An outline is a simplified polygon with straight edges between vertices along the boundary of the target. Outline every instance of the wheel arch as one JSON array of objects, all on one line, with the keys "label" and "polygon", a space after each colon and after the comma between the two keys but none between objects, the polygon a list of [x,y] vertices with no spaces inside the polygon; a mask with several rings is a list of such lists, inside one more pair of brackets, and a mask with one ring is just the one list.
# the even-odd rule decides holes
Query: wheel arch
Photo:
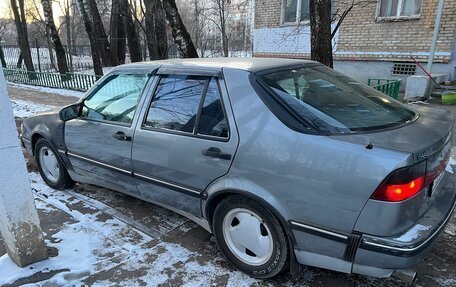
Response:
[{"label": "wheel arch", "polygon": [[37,143],[39,139],[46,139],[46,137],[40,133],[38,132],[34,132],[31,137],[32,154],[34,157],[35,155],[35,149],[36,143]]},{"label": "wheel arch", "polygon": [[207,199],[203,203],[203,217],[207,220],[212,232],[213,215],[216,208],[219,203],[226,198],[230,196],[237,195],[243,196],[253,200],[261,205],[270,211],[276,218],[280,223],[282,228],[291,244],[294,246],[295,240],[294,236],[289,226],[287,213],[281,205],[277,208],[271,203],[264,199],[265,197],[244,190],[232,188],[228,188],[219,190],[210,194]]}]

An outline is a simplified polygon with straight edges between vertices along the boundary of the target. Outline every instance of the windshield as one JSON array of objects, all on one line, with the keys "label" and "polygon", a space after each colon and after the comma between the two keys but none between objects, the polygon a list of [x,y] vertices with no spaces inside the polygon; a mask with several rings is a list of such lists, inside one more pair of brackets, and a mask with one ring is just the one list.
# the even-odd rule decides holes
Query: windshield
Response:
[{"label": "windshield", "polygon": [[262,78],[275,93],[300,116],[322,131],[337,133],[348,133],[360,131],[370,131],[397,126],[412,120],[415,116],[415,112],[399,102],[372,88],[324,66],[314,66],[310,67],[296,68],[263,75]]}]

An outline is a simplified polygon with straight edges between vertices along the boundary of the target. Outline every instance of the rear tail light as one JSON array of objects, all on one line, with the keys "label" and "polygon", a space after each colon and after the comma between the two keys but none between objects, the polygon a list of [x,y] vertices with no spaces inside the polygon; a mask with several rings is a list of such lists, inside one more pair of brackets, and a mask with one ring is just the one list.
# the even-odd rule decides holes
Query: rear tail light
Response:
[{"label": "rear tail light", "polygon": [[378,189],[376,191],[371,198],[373,199],[392,202],[396,202],[405,200],[412,197],[421,191],[424,186],[424,175],[409,182],[401,184],[385,184]]},{"label": "rear tail light", "polygon": [[425,179],[426,163],[425,161],[415,165],[397,170],[388,176],[376,190],[371,197],[371,199],[392,202],[396,202],[403,201],[412,197],[419,193],[425,186]]},{"label": "rear tail light", "polygon": [[[440,160],[438,164],[432,164],[432,167],[427,166],[427,160],[423,161],[415,165],[399,169],[390,174],[380,185],[375,191],[371,197],[372,199],[390,202],[398,202],[406,200],[414,196],[426,187],[432,184],[435,179],[444,171],[449,161],[450,152],[446,152],[448,153]],[[436,156],[440,156],[438,153]]]}]

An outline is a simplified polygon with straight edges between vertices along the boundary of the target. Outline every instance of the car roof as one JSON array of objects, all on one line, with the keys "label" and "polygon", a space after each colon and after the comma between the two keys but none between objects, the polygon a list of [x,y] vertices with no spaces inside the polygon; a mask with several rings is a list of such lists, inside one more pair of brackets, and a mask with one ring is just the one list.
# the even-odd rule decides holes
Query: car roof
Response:
[{"label": "car roof", "polygon": [[157,65],[167,69],[195,69],[219,71],[223,68],[230,68],[248,71],[251,72],[256,72],[283,67],[290,66],[312,64],[318,63],[313,61],[293,59],[273,58],[261,58],[257,57],[249,58],[251,57],[243,58],[230,58],[199,58],[177,59],[173,59],[152,61],[140,62],[122,65],[115,68],[115,70],[122,70],[123,68],[134,69],[149,69]]}]

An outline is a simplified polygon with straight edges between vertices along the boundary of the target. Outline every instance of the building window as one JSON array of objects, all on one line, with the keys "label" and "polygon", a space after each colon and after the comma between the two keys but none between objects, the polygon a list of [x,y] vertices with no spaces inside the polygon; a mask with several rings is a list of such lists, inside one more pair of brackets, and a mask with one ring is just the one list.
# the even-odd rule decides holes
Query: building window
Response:
[{"label": "building window", "polygon": [[422,0],[379,0],[378,5],[378,14],[377,12],[379,18],[396,18],[419,17],[421,12]]},{"label": "building window", "polygon": [[283,0],[282,13],[282,22],[285,23],[298,23],[304,21],[309,21],[309,0]]},{"label": "building window", "polygon": [[400,63],[394,63],[392,74],[393,75],[406,76],[411,75],[415,75],[416,73],[416,64],[406,63],[402,63],[398,62]]}]

